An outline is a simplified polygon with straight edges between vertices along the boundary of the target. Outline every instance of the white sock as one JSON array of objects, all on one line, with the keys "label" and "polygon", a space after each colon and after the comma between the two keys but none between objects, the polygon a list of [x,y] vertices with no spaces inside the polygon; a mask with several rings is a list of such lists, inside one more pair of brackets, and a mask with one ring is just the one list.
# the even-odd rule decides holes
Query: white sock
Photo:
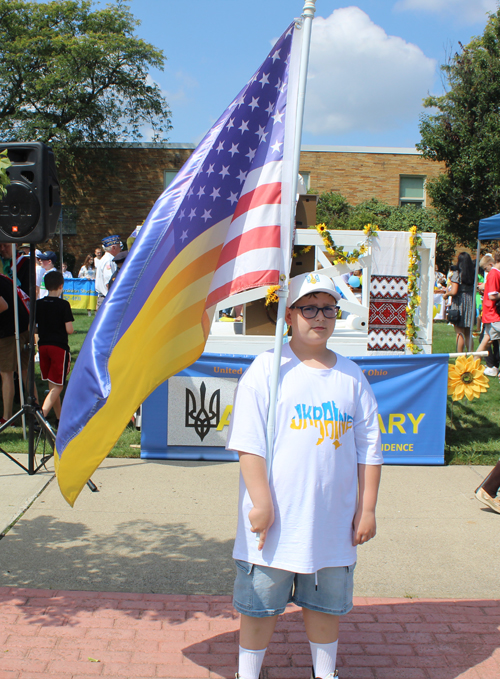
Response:
[{"label": "white sock", "polygon": [[259,679],[259,675],[263,661],[267,648],[256,650],[245,649],[239,646],[239,664],[238,673],[241,679]]},{"label": "white sock", "polygon": [[338,640],[328,644],[317,644],[310,641],[310,645],[313,663],[315,677],[323,679],[329,674],[334,672],[336,668],[336,663]]}]

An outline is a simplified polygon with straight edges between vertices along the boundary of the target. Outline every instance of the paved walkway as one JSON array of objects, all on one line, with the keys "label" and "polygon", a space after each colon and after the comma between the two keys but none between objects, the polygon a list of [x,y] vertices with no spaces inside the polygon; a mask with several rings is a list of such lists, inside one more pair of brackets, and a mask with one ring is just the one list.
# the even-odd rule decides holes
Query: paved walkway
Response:
[{"label": "paved walkway", "polygon": [[[106,459],[92,477],[100,491],[94,494],[85,486],[73,509],[63,499],[55,480],[51,481],[0,542],[0,586],[21,586],[30,588],[173,594],[231,595],[234,578],[234,565],[231,556],[236,527],[239,464],[227,463]],[[359,549],[355,578],[355,595],[366,597],[500,599],[500,564],[498,545],[500,515],[478,502],[473,493],[490,468],[455,466],[447,467],[384,467],[377,511],[378,536]],[[26,507],[25,498],[33,496],[47,480],[37,475],[31,477],[0,457],[0,518],[4,499],[4,488],[11,489],[5,496],[17,499],[20,514]],[[16,511],[11,502],[4,513],[8,522]]]},{"label": "paved walkway", "polygon": [[[64,501],[50,472],[30,477],[5,458],[0,457],[0,524],[6,531],[0,542],[0,679],[85,679],[96,676],[186,679],[235,677],[238,621],[228,597],[234,577],[231,550],[235,528],[238,469],[237,464],[106,460],[93,477],[100,491],[92,494],[86,487],[72,510]],[[500,561],[498,557],[499,515],[477,502],[473,491],[489,469],[477,467],[389,467],[384,470],[379,503],[377,538],[360,549],[355,581],[355,608],[341,623],[339,662],[341,679],[500,679]],[[310,655],[299,612],[293,606],[281,617],[264,663],[263,679],[309,679]]]},{"label": "paved walkway", "polygon": [[[84,679],[92,677],[199,678],[233,678],[236,664],[238,620],[228,597],[53,591],[3,587],[0,591],[0,679]],[[500,675],[500,602],[484,600],[421,600],[356,598],[354,610],[342,619],[339,646],[339,666],[341,679],[498,679]],[[281,618],[265,659],[263,679],[308,679],[310,663],[309,648],[298,609],[290,606]]]}]

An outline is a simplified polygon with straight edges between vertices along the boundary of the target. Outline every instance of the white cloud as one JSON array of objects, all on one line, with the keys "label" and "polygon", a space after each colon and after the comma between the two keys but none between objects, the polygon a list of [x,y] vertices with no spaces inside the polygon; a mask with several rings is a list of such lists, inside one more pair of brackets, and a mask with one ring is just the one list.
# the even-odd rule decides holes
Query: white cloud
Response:
[{"label": "white cloud", "polygon": [[199,84],[191,75],[183,71],[177,71],[174,75],[172,84],[177,88],[175,89],[164,89],[160,83],[149,74],[147,76],[147,85],[157,85],[160,89],[161,93],[165,98],[170,106],[174,103],[179,104],[185,104],[191,102],[191,92],[197,88]]},{"label": "white cloud", "polygon": [[388,36],[382,28],[373,23],[366,13],[355,6],[336,10],[326,19],[319,17],[314,20],[313,27],[304,124],[305,130],[313,134],[339,134],[356,131],[379,132],[396,128],[417,118],[422,106],[422,100],[432,86],[436,70],[436,62],[428,57],[416,46],[398,37]]},{"label": "white cloud", "polygon": [[433,13],[447,14],[459,23],[474,23],[485,21],[488,12],[495,12],[498,8],[498,4],[497,0],[398,0],[395,5],[395,9],[400,10],[406,10],[421,11]]}]

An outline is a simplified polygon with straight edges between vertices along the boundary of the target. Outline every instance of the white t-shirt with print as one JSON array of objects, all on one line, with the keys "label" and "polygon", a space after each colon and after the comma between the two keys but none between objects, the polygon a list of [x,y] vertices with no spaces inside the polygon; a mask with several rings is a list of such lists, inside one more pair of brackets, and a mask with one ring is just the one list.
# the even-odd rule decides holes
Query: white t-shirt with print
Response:
[{"label": "white t-shirt with print", "polygon": [[[58,270],[54,267],[48,270],[45,270],[42,266],[42,275],[40,281],[39,288],[40,288],[39,292],[39,296],[38,299],[40,299],[46,296],[48,296],[48,291],[45,287],[44,280],[46,274],[53,271],[57,271]],[[38,284],[38,277],[37,279],[37,286]]]},{"label": "white t-shirt with print", "polygon": [[[359,367],[339,354],[335,367],[330,369],[309,368],[299,361],[289,345],[284,345],[282,354],[278,392],[275,438],[270,484],[275,511],[275,520],[268,533],[263,550],[258,552],[255,534],[250,531],[248,514],[253,506],[241,475],[237,534],[233,554],[236,559],[299,573],[313,573],[325,567],[348,566],[356,562],[356,547],[352,546],[352,524],[357,502],[357,464],[380,465],[383,461],[381,451],[377,404],[371,388]],[[242,377],[237,387],[226,448],[266,457],[266,426],[273,351],[260,354]]]}]

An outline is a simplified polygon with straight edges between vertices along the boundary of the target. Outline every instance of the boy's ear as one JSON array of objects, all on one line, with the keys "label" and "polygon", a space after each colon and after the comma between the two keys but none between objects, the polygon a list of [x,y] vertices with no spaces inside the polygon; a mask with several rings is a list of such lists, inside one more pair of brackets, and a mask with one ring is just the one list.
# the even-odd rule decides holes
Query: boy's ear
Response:
[{"label": "boy's ear", "polygon": [[292,325],[292,320],[291,311],[290,307],[286,307],[285,316],[285,321],[289,327],[290,326]]}]

